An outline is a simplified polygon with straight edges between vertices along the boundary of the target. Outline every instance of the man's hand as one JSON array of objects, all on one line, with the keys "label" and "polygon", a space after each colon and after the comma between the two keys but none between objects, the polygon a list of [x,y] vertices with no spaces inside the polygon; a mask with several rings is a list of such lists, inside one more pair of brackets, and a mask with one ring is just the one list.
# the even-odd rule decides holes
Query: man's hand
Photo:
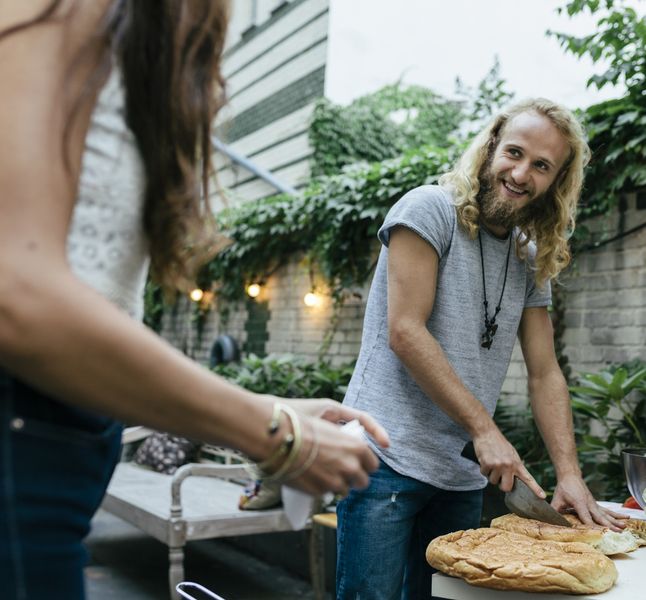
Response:
[{"label": "man's hand", "polygon": [[625,527],[622,516],[598,505],[581,477],[572,473],[559,479],[551,504],[558,512],[563,512],[567,509],[573,509],[583,523],[590,525],[595,523],[619,532]]},{"label": "man's hand", "polygon": [[532,491],[540,498],[545,498],[546,494],[527,470],[514,447],[510,444],[501,432],[496,428],[474,438],[474,448],[480,464],[482,474],[486,476],[491,484],[498,485],[502,491],[507,492],[511,491],[514,481],[514,477],[517,477],[525,482]]}]

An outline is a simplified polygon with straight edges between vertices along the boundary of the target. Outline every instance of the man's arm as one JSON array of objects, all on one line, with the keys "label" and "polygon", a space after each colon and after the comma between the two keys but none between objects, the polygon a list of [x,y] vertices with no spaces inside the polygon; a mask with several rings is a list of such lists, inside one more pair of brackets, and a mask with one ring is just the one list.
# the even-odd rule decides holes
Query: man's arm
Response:
[{"label": "man's arm", "polygon": [[598,506],[583,480],[578,462],[573,430],[573,423],[568,388],[557,361],[554,346],[551,320],[546,307],[537,307],[524,309],[519,332],[519,336],[524,357],[527,366],[530,401],[535,420],[555,468],[557,479],[557,485],[552,502],[555,509],[561,510],[573,508],[584,523],[596,523],[619,530],[622,524],[613,514]]},{"label": "man's arm", "polygon": [[453,419],[467,431],[473,440],[476,454],[480,462],[482,472],[492,484],[499,484],[503,491],[511,490],[514,475],[525,481],[537,495],[544,497],[544,493],[526,469],[514,448],[504,437],[484,407],[463,384],[454,371],[437,341],[429,332],[426,325],[433,308],[436,288],[439,258],[433,247],[412,231],[404,227],[395,227],[390,236],[388,266],[388,322],[390,347],[397,355],[421,389]]}]

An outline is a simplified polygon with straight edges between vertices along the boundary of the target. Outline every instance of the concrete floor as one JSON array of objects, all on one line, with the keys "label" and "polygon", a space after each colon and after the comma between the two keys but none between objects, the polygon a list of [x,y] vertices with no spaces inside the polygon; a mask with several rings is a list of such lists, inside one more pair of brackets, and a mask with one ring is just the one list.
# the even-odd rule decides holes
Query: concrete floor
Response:
[{"label": "concrete floor", "polygon": [[[123,521],[103,511],[99,511],[94,519],[92,531],[86,542],[91,559],[86,570],[87,600],[169,600],[167,578],[168,559],[166,546]],[[200,584],[228,600],[279,600],[313,599],[314,595],[310,583],[292,575],[280,567],[272,566],[250,556],[224,541],[211,541],[191,542],[187,547],[185,557],[185,567],[186,579]]]}]

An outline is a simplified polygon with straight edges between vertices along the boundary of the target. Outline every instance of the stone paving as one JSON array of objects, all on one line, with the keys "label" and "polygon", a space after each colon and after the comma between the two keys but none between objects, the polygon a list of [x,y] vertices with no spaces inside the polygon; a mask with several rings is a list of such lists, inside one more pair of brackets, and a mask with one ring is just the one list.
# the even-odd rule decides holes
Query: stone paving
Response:
[{"label": "stone paving", "polygon": [[[92,531],[86,542],[91,559],[86,570],[87,600],[168,600],[167,569],[167,547],[122,520],[100,510],[94,519]],[[269,565],[248,555],[223,541],[191,542],[187,548],[185,560],[186,579],[197,582],[228,600],[312,600],[314,596],[310,583],[292,575],[282,568]]]}]

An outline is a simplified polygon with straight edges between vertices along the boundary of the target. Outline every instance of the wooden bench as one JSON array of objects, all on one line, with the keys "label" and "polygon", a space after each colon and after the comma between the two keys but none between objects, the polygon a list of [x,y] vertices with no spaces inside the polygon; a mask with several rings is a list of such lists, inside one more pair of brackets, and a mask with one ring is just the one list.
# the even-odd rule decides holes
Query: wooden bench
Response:
[{"label": "wooden bench", "polygon": [[[167,545],[169,549],[169,586],[171,598],[180,598],[174,588],[184,577],[184,547],[188,541],[252,534],[294,531],[282,508],[254,511],[243,511],[238,509],[238,501],[243,489],[243,481],[250,479],[247,471],[239,464],[196,463],[181,466],[173,476],[158,473],[132,463],[121,462],[117,466],[102,504],[103,509],[117,516]],[[303,529],[311,527],[308,522]]]}]

